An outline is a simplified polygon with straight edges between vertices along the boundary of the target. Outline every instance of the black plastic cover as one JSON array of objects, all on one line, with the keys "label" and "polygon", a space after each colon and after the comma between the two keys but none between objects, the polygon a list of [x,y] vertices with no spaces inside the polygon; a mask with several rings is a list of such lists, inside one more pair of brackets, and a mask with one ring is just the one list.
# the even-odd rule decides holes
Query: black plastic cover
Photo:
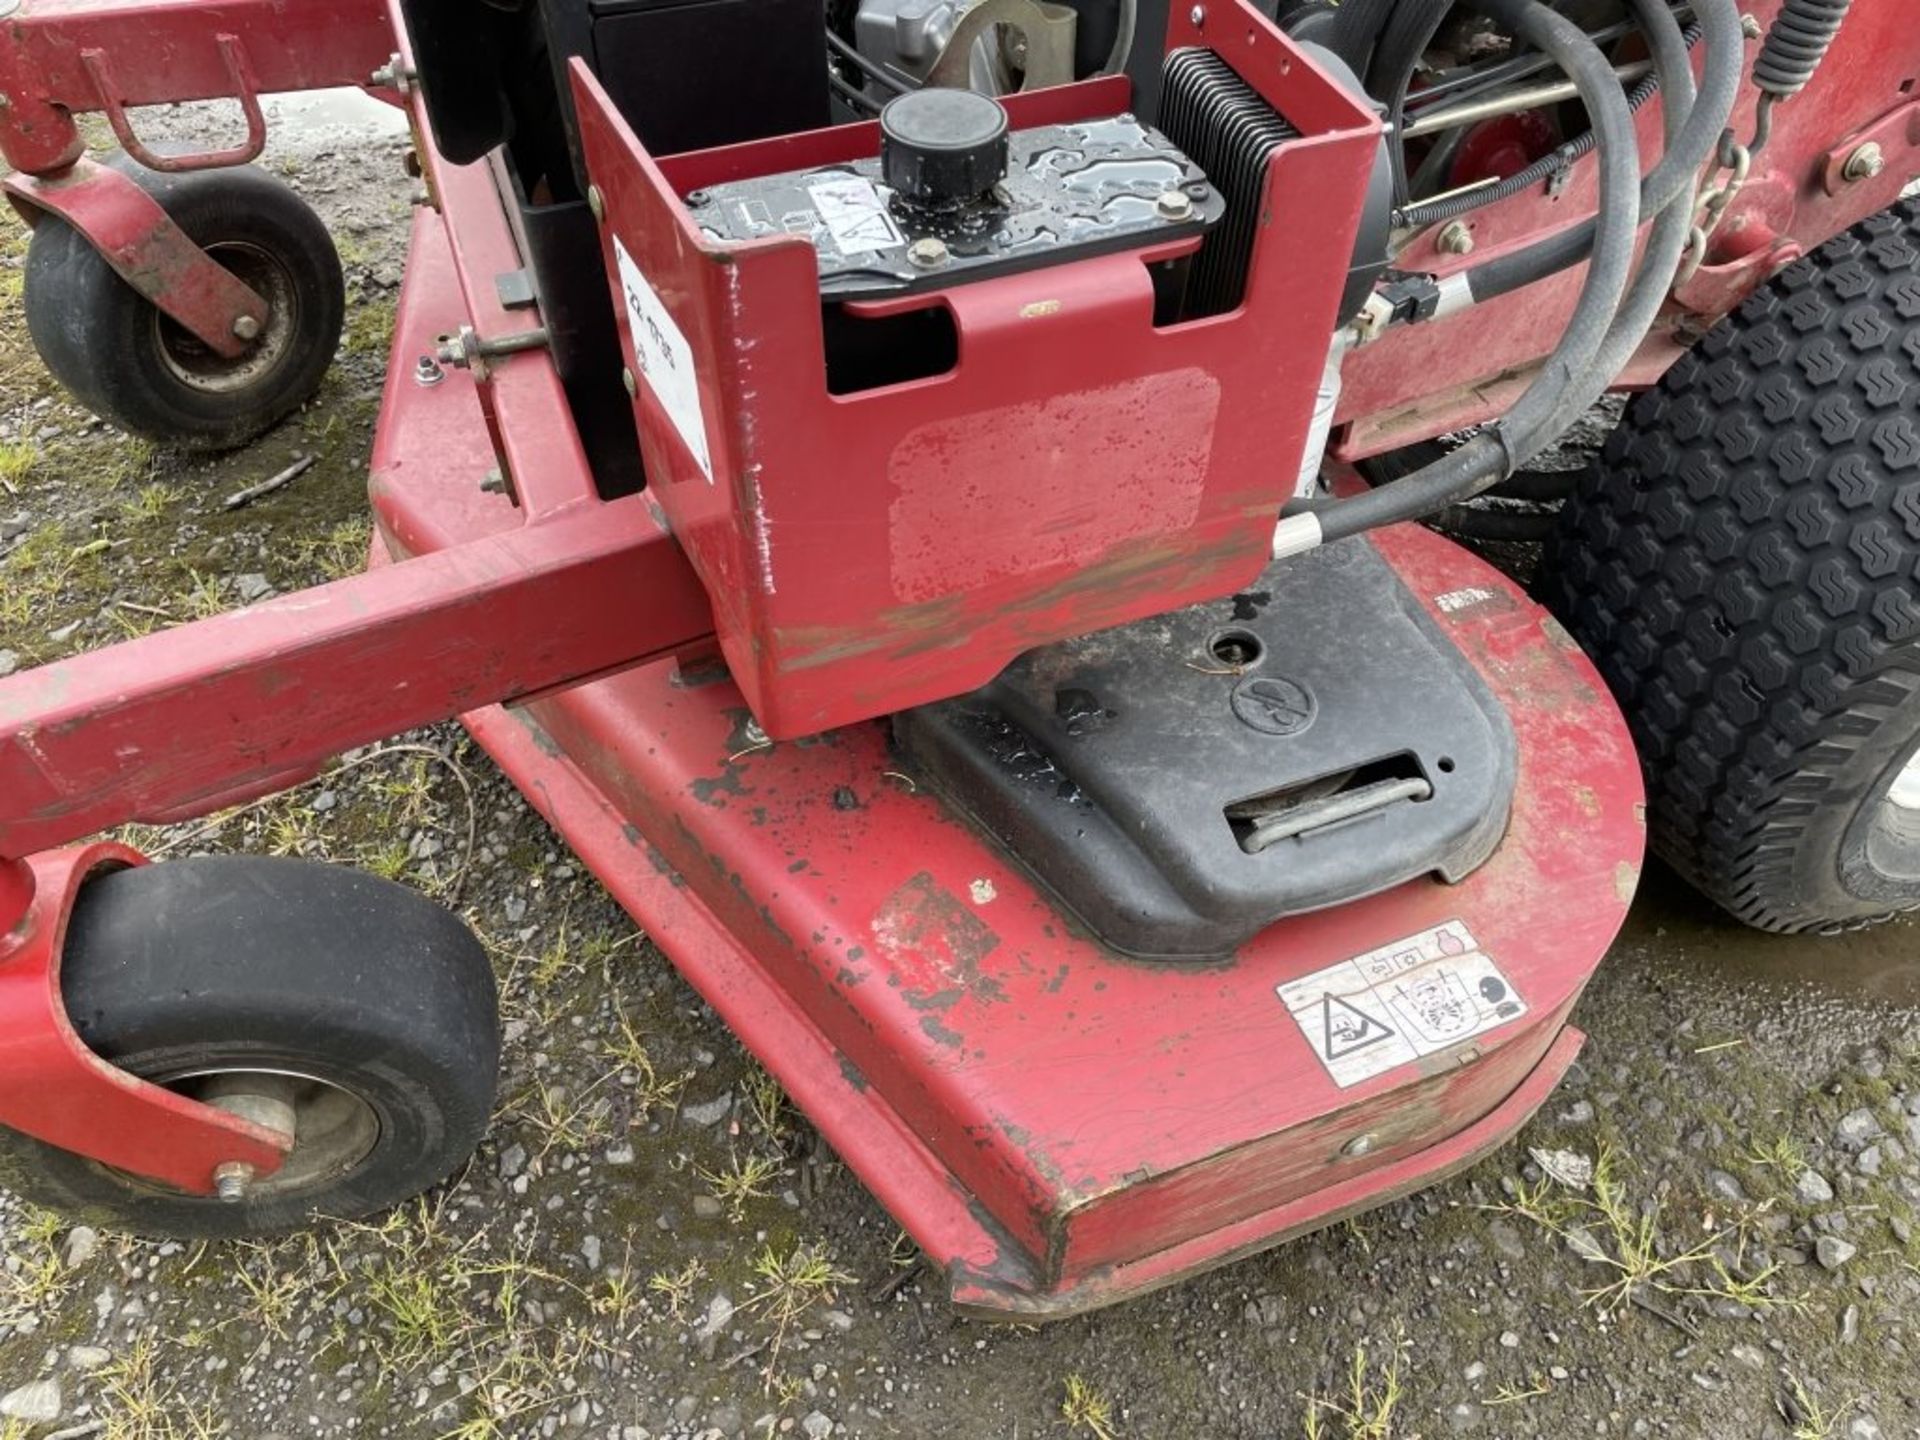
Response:
[{"label": "black plastic cover", "polygon": [[[908,766],[1030,872],[1106,946],[1137,958],[1196,961],[1223,958],[1275,919],[1364,897],[1426,874],[1457,881],[1489,858],[1506,829],[1517,763],[1511,724],[1496,700],[1364,536],[1281,561],[1241,595],[1030,652],[981,691],[896,716],[896,735]],[[1249,852],[1249,813],[1297,804],[1301,816],[1361,811]],[[1373,799],[1426,790],[1428,798]]]}]

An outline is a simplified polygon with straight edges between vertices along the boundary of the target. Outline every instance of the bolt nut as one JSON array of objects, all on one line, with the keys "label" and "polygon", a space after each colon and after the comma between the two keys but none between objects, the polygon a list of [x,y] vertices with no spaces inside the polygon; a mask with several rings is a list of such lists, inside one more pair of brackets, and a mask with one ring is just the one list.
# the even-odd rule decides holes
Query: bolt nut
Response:
[{"label": "bolt nut", "polygon": [[414,378],[417,384],[424,386],[438,385],[445,377],[445,371],[432,355],[423,354],[417,357],[414,368]]},{"label": "bolt nut", "polygon": [[1466,255],[1473,251],[1475,244],[1474,236],[1469,226],[1464,221],[1456,220],[1445,225],[1436,240],[1436,249],[1441,253],[1451,255]]},{"label": "bolt nut", "polygon": [[1870,141],[1856,147],[1845,161],[1842,172],[1843,178],[1849,182],[1858,182],[1874,178],[1883,172],[1886,164],[1884,152],[1880,144]]},{"label": "bolt nut", "polygon": [[258,338],[262,328],[260,322],[250,315],[241,315],[233,321],[231,329],[234,336],[244,341],[251,341]]},{"label": "bolt nut", "polygon": [[217,1197],[224,1203],[238,1203],[247,1197],[255,1172],[253,1166],[240,1162],[226,1162],[216,1167],[213,1177]]},{"label": "bolt nut", "polygon": [[938,268],[948,263],[951,255],[947,246],[940,238],[927,237],[914,241],[907,249],[908,260],[915,266],[925,269]]},{"label": "bolt nut", "polygon": [[1756,16],[1742,13],[1740,21],[1741,29],[1744,38],[1751,40],[1761,39],[1764,29]]},{"label": "bolt nut", "polygon": [[1157,197],[1155,209],[1160,218],[1170,221],[1181,221],[1190,219],[1193,213],[1193,199],[1182,189],[1168,189]]},{"label": "bolt nut", "polygon": [[603,194],[596,185],[589,185],[587,196],[590,211],[597,222],[605,223],[606,215],[606,207]]}]

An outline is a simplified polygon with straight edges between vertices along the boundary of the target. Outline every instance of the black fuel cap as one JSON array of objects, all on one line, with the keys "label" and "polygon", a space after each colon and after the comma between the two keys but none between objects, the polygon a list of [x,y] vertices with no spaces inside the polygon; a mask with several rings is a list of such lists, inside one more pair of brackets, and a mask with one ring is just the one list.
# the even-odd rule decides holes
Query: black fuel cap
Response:
[{"label": "black fuel cap", "polygon": [[882,170],[886,183],[910,201],[926,205],[956,204],[986,193],[1005,177],[1009,159],[1008,116],[995,99],[969,90],[929,87],[895,97],[881,110]]}]

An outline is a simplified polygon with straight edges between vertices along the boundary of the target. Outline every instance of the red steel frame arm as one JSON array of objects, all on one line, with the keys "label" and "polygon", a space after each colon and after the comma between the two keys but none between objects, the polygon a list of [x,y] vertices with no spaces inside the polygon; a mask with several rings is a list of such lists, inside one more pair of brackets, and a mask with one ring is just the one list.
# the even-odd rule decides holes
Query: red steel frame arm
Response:
[{"label": "red steel frame arm", "polygon": [[[85,149],[73,115],[103,110],[127,143],[125,107],[224,98],[238,100],[248,113],[250,148],[261,138],[256,99],[260,94],[367,84],[396,48],[385,0],[297,0],[137,0],[102,5],[98,0],[34,0],[7,16],[0,5],[0,153],[14,168],[34,174],[56,173],[74,162]],[[251,157],[242,146],[218,158],[231,164]]]},{"label": "red steel frame arm", "polygon": [[134,820],[174,820],[277,789],[313,773],[327,758],[349,748],[498,701],[517,699],[683,650],[708,634],[712,622],[706,594],[642,499],[636,497],[472,543],[23,673],[0,684],[0,857],[19,857]]}]

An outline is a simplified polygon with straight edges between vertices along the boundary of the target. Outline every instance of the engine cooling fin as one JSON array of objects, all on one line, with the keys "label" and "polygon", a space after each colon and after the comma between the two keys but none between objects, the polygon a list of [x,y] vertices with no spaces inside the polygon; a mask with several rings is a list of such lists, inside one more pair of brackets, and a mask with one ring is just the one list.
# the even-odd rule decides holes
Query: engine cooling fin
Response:
[{"label": "engine cooling fin", "polygon": [[1199,165],[1226,202],[1226,214],[1196,258],[1188,287],[1186,312],[1190,318],[1220,314],[1236,309],[1242,298],[1257,233],[1269,159],[1279,146],[1300,134],[1210,49],[1187,47],[1170,52],[1165,65],[1159,128],[1171,142]]}]

